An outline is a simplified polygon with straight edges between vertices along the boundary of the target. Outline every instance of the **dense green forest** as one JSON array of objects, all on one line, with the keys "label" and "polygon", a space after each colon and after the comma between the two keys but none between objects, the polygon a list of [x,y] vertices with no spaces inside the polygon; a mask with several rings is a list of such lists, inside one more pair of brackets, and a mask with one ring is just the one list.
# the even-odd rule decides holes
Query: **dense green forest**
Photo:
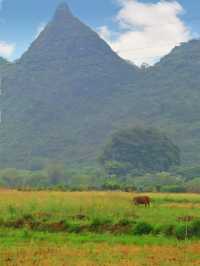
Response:
[{"label": "dense green forest", "polygon": [[168,171],[170,167],[180,165],[181,161],[181,157],[179,148],[166,136],[164,134],[153,128],[135,127],[131,127],[116,132],[111,136],[109,140],[105,146],[103,151],[99,159],[100,162],[104,167],[107,171],[109,175],[112,174],[121,175],[131,173],[136,171],[138,172],[142,171],[146,172],[158,171],[156,172]]},{"label": "dense green forest", "polygon": [[0,170],[0,187],[14,188],[21,190],[42,190],[46,189],[53,190],[73,191],[92,190],[120,190],[127,191],[150,192],[200,192],[200,166],[186,167],[180,166],[181,156],[179,148],[164,134],[154,128],[136,127],[131,127],[116,132],[109,138],[101,152],[98,159],[98,163],[93,167],[79,167],[71,168],[67,165],[58,161],[54,161],[44,164],[44,161],[39,160],[34,162],[30,170],[19,170],[15,168],[9,168]]},{"label": "dense green forest", "polygon": [[127,191],[150,192],[185,192],[200,193],[200,170],[199,166],[183,167],[173,167],[167,172],[133,173],[122,176],[112,175],[108,176],[104,169],[100,167],[91,168],[87,167],[81,169],[73,168],[69,168],[65,165],[55,162],[45,166],[45,167],[39,170],[20,170],[13,168],[0,170],[0,187],[11,188],[22,190],[42,190],[47,189],[52,190],[75,191],[98,190],[118,190]]}]

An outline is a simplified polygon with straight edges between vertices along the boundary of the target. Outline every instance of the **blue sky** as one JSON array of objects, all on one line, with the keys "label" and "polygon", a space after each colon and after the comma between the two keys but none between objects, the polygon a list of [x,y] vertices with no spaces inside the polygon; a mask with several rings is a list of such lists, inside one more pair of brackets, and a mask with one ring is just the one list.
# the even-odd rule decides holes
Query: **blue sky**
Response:
[{"label": "blue sky", "polygon": [[[157,20],[157,24],[154,30],[152,25],[152,32],[147,32],[148,24],[153,22],[149,20],[145,20],[145,15],[148,10],[153,14],[154,10],[157,10],[160,2],[155,0],[121,0],[124,4],[119,4],[118,0],[66,0],[74,14],[94,29],[100,31],[102,37],[117,51],[121,52],[121,56],[131,60],[137,60],[139,53],[148,54],[138,60],[139,64],[143,60],[144,62],[151,63],[151,60],[147,61],[151,54],[154,62],[156,57],[156,51],[153,53],[147,50],[152,50],[151,43],[156,41],[157,36],[153,32],[159,32],[158,25],[166,24],[167,17],[162,21]],[[0,19],[0,55],[4,55],[8,57],[12,60],[20,57],[34,39],[39,29],[50,20],[58,4],[64,1],[56,0],[1,0]],[[166,3],[172,3],[171,10],[172,15],[168,16],[177,28],[176,34],[180,38],[173,41],[172,28],[170,34],[169,40],[173,42],[162,52],[158,52],[157,58],[168,52],[174,45],[200,34],[200,0],[178,0],[175,7],[174,1],[163,1]],[[140,27],[133,17],[130,23],[130,16],[135,17],[134,12],[137,12],[137,16],[141,15],[146,22],[141,32],[139,32],[136,26]],[[129,24],[128,34],[124,35],[120,35],[122,30],[122,24]],[[127,2],[134,2],[130,9],[130,14],[127,13]],[[185,28],[189,31],[183,37],[183,29],[179,22],[183,23]],[[12,46],[12,51],[4,49],[3,44]],[[129,52],[123,54],[121,46],[128,48]],[[173,10],[179,8],[180,5],[184,11],[179,9],[174,16]],[[136,47],[141,47],[142,39],[145,44],[141,51]],[[151,4],[155,4],[145,11],[145,5],[149,8]],[[181,18],[181,20],[177,22],[176,17]],[[113,36],[117,36],[117,40],[113,40]],[[136,44],[133,42],[136,37]],[[162,46],[165,40],[163,38]],[[120,16],[120,11],[122,15]]]}]

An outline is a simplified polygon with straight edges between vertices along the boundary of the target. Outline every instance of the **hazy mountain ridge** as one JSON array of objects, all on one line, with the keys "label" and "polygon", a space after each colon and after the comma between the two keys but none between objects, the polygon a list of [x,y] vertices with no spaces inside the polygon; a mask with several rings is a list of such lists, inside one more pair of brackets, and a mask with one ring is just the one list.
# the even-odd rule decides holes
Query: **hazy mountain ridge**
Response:
[{"label": "hazy mountain ridge", "polygon": [[4,93],[1,100],[3,109],[3,121],[0,132],[0,162],[4,166],[30,167],[32,161],[40,157],[52,160],[56,159],[71,163],[86,163],[94,160],[105,141],[112,131],[127,125],[144,124],[153,125],[162,129],[178,142],[183,152],[183,160],[189,162],[200,162],[199,138],[200,126],[198,120],[200,92],[199,64],[200,54],[200,41],[193,41],[176,48],[153,67],[143,71],[121,59],[110,48],[98,35],[72,15],[67,5],[60,5],[57,10],[53,19],[28,50],[15,65],[4,85]]},{"label": "hazy mountain ridge", "polygon": [[147,72],[146,78],[150,92],[152,89],[152,105],[153,107],[153,102],[157,104],[157,110],[153,113],[154,119],[153,124],[158,125],[167,130],[171,136],[175,138],[183,151],[183,160],[192,163],[200,161],[200,144],[199,138],[200,128],[199,117],[200,107],[199,103],[200,95],[200,72],[199,68],[200,64],[200,40],[193,40],[179,46],[179,47],[174,48],[170,54],[166,56],[157,64]]},{"label": "hazy mountain ridge", "polygon": [[2,57],[0,57],[0,79],[1,77],[2,79],[5,74],[9,69],[12,64],[8,61]]}]

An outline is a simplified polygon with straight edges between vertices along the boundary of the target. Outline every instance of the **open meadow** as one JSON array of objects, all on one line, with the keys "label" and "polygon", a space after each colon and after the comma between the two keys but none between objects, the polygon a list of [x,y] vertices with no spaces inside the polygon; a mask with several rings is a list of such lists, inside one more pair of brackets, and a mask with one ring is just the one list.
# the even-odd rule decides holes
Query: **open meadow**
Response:
[{"label": "open meadow", "polygon": [[134,194],[122,192],[54,192],[50,191],[30,192],[7,190],[0,190],[0,265],[12,266],[31,265],[53,266],[62,265],[135,265],[159,265],[163,266],[176,265],[182,266],[200,265],[200,194],[146,194],[152,198],[151,207],[135,206],[132,201]]}]

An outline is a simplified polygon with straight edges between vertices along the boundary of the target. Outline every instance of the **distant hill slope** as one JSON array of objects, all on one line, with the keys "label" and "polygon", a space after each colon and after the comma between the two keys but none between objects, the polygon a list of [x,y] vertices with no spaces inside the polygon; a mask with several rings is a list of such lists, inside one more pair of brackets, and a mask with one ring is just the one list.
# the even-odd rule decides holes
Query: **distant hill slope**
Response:
[{"label": "distant hill slope", "polygon": [[5,59],[1,57],[0,58],[0,77],[3,77],[8,70],[9,68],[12,64]]},{"label": "distant hill slope", "polygon": [[127,112],[122,115],[122,119],[119,123],[118,127],[125,125],[136,123],[158,127],[170,136],[179,146],[182,152],[182,162],[187,164],[200,163],[200,118],[199,120],[200,109],[200,40],[192,40],[173,49],[171,53],[163,58],[160,62],[144,71],[140,80],[135,84],[131,85],[123,90],[123,94],[119,95],[113,99],[114,104],[111,105],[126,106]]},{"label": "distant hill slope", "polygon": [[193,40],[178,47],[177,47],[168,55],[164,57],[161,61],[148,71],[146,78],[147,85],[145,86],[150,90],[149,101],[149,108],[152,118],[152,123],[159,126],[167,131],[177,142],[181,148],[183,153],[183,161],[190,163],[200,163],[200,118],[199,120],[200,109],[200,40]]},{"label": "distant hill slope", "polygon": [[62,160],[70,164],[79,164],[93,162],[110,133],[125,126],[142,124],[155,126],[160,128],[174,140],[180,146],[184,163],[200,163],[200,123],[199,119],[200,109],[200,41],[192,41],[175,48],[172,52],[161,60],[158,64],[143,71],[121,59],[110,48],[98,35],[72,15],[67,5],[59,5],[53,19],[18,62],[12,68],[4,83],[3,95],[0,99],[3,113],[3,122],[0,127],[0,166],[28,168],[39,158]]},{"label": "distant hill slope", "polygon": [[4,94],[1,98],[3,109],[3,121],[0,132],[0,161],[2,165],[11,166],[28,167],[32,160],[39,157],[74,162],[85,161],[86,158],[95,159],[97,148],[112,129],[111,114],[102,117],[104,105],[111,104],[113,93],[120,92],[127,83],[135,84],[141,72],[137,67],[128,63],[115,54],[105,42],[93,31],[72,15],[67,5],[63,4],[58,7],[53,19],[18,62],[12,70],[4,85]]}]

